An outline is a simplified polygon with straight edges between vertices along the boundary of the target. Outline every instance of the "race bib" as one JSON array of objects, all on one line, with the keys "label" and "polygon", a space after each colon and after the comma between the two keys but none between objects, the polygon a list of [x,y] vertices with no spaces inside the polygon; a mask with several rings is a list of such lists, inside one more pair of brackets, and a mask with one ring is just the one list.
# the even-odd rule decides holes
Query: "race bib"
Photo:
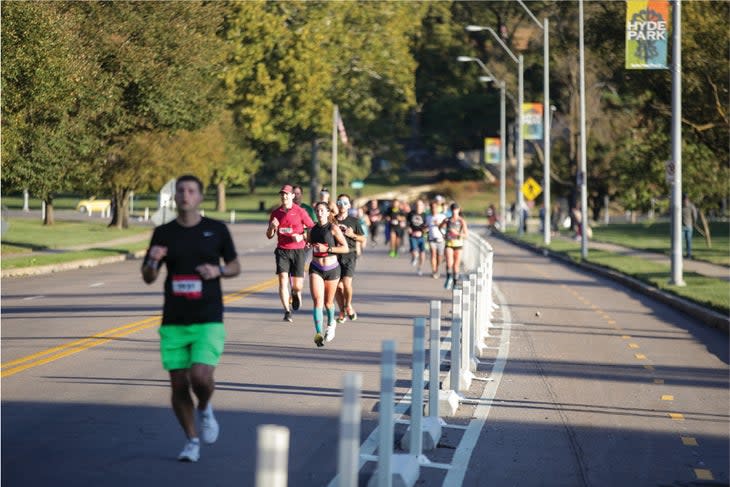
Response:
[{"label": "race bib", "polygon": [[174,275],[172,278],[172,294],[175,296],[183,297],[187,299],[200,299],[202,296],[202,281],[199,275]]},{"label": "race bib", "polygon": [[280,227],[279,229],[279,233],[284,235],[293,233],[293,229],[290,227]]}]

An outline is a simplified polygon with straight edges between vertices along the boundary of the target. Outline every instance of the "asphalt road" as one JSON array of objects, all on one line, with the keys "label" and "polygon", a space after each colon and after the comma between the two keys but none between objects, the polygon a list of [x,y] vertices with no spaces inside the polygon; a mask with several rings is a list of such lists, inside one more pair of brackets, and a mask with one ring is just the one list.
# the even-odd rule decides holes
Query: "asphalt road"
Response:
[{"label": "asphalt road", "polygon": [[[273,242],[265,240],[263,224],[239,224],[231,226],[243,265],[243,275],[225,282],[227,347],[216,373],[217,391],[213,399],[222,430],[217,444],[203,448],[198,464],[182,464],[174,460],[185,440],[170,409],[167,377],[159,362],[157,320],[161,307],[161,281],[147,287],[140,279],[137,261],[32,277],[2,279],[2,485],[141,486],[253,485],[256,456],[256,427],[266,423],[290,427],[289,486],[327,486],[336,474],[338,417],[343,373],[353,371],[363,374],[363,448],[377,428],[380,348],[382,339],[396,339],[398,356],[396,391],[399,401],[410,388],[411,323],[415,316],[427,316],[430,299],[444,300],[444,318],[450,315],[450,297],[439,280],[417,276],[406,257],[387,258],[383,244],[367,251],[358,268],[355,303],[360,320],[339,325],[336,340],[319,350],[312,343],[313,329],[308,298],[292,324],[283,322],[273,277]],[[436,467],[422,466],[418,485],[518,486],[727,485],[729,449],[728,337],[667,307],[630,292],[616,284],[495,240],[495,294],[500,305],[487,341],[493,348],[478,375],[493,381],[476,381],[468,395],[476,405],[463,404],[448,422],[438,449],[428,454]],[[375,465],[365,461],[360,478],[364,484]]]}]

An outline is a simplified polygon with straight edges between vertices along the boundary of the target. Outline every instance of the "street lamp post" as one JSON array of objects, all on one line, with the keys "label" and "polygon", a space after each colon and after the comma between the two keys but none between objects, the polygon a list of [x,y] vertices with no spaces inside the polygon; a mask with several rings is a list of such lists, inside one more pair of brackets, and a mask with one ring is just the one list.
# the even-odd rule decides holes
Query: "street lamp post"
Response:
[{"label": "street lamp post", "polygon": [[460,56],[456,59],[460,62],[475,62],[487,73],[487,77],[479,77],[480,81],[493,82],[499,87],[500,91],[500,198],[499,202],[500,214],[500,221],[503,229],[506,222],[506,115],[505,82],[498,79],[479,58],[464,56]]},{"label": "street lamp post", "polygon": [[522,110],[524,94],[523,71],[523,57],[521,54],[517,56],[511,51],[492,28],[483,26],[470,25],[465,28],[469,32],[488,31],[497,41],[514,62],[518,65],[518,99],[517,116],[518,120],[517,151],[518,162],[516,187],[517,197],[518,220],[519,226],[518,232],[521,236],[524,232],[524,216],[523,212],[524,204],[524,195],[522,189],[524,181],[524,150],[523,121]]},{"label": "street lamp post", "polygon": [[551,130],[551,113],[549,79],[549,22],[546,16],[542,23],[536,18],[522,0],[517,1],[526,11],[532,19],[543,31],[543,46],[544,68],[543,79],[544,83],[543,92],[544,101],[543,105],[544,127],[543,139],[544,147],[544,188],[543,196],[545,212],[545,218],[543,227],[544,243],[549,246],[551,239],[551,227],[550,223],[551,207],[551,187],[550,176],[551,166],[551,142],[550,138]]}]

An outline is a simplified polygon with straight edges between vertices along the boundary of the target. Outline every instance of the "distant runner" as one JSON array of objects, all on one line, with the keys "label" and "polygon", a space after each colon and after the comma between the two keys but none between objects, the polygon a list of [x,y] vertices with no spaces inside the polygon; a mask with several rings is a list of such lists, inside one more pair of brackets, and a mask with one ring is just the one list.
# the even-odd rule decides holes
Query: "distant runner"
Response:
[{"label": "distant runner", "polygon": [[452,289],[455,281],[458,277],[460,266],[462,249],[468,233],[467,223],[461,215],[461,210],[459,205],[454,202],[450,207],[452,215],[442,222],[441,229],[445,235],[445,249],[447,276],[444,286],[447,289]]},{"label": "distant runner", "polygon": [[336,298],[340,311],[337,321],[341,323],[345,321],[346,317],[353,321],[357,319],[357,315],[352,305],[353,291],[353,280],[358,256],[357,251],[357,243],[364,243],[367,239],[358,218],[349,215],[351,200],[348,194],[339,194],[336,203],[338,211],[336,222],[345,236],[349,249],[348,253],[338,255],[338,259],[341,269],[341,275],[337,290]]},{"label": "distant runner", "polygon": [[446,215],[442,211],[442,205],[435,200],[430,201],[430,213],[426,218],[426,223],[428,227],[428,238],[430,253],[432,273],[432,277],[437,280],[440,276],[440,266],[443,259],[445,248],[445,244],[444,235],[440,228],[441,223],[446,219]]}]

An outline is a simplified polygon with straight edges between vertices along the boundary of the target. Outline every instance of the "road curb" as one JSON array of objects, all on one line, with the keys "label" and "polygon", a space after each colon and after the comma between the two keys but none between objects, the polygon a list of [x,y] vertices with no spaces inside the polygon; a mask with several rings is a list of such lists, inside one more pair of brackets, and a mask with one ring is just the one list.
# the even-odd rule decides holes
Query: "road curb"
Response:
[{"label": "road curb", "polygon": [[577,262],[562,254],[521,241],[494,231],[491,236],[498,238],[538,254],[548,256],[566,263],[578,268],[590,271],[613,280],[631,289],[639,292],[653,299],[668,305],[704,323],[727,333],[730,331],[730,318],[718,312],[662,290],[634,278],[604,267],[589,263]]},{"label": "road curb", "polygon": [[18,277],[40,275],[69,270],[92,267],[105,264],[121,262],[127,260],[141,259],[145,254],[147,250],[141,250],[136,252],[113,256],[78,260],[63,263],[3,270],[0,274],[0,278],[13,277]]}]

